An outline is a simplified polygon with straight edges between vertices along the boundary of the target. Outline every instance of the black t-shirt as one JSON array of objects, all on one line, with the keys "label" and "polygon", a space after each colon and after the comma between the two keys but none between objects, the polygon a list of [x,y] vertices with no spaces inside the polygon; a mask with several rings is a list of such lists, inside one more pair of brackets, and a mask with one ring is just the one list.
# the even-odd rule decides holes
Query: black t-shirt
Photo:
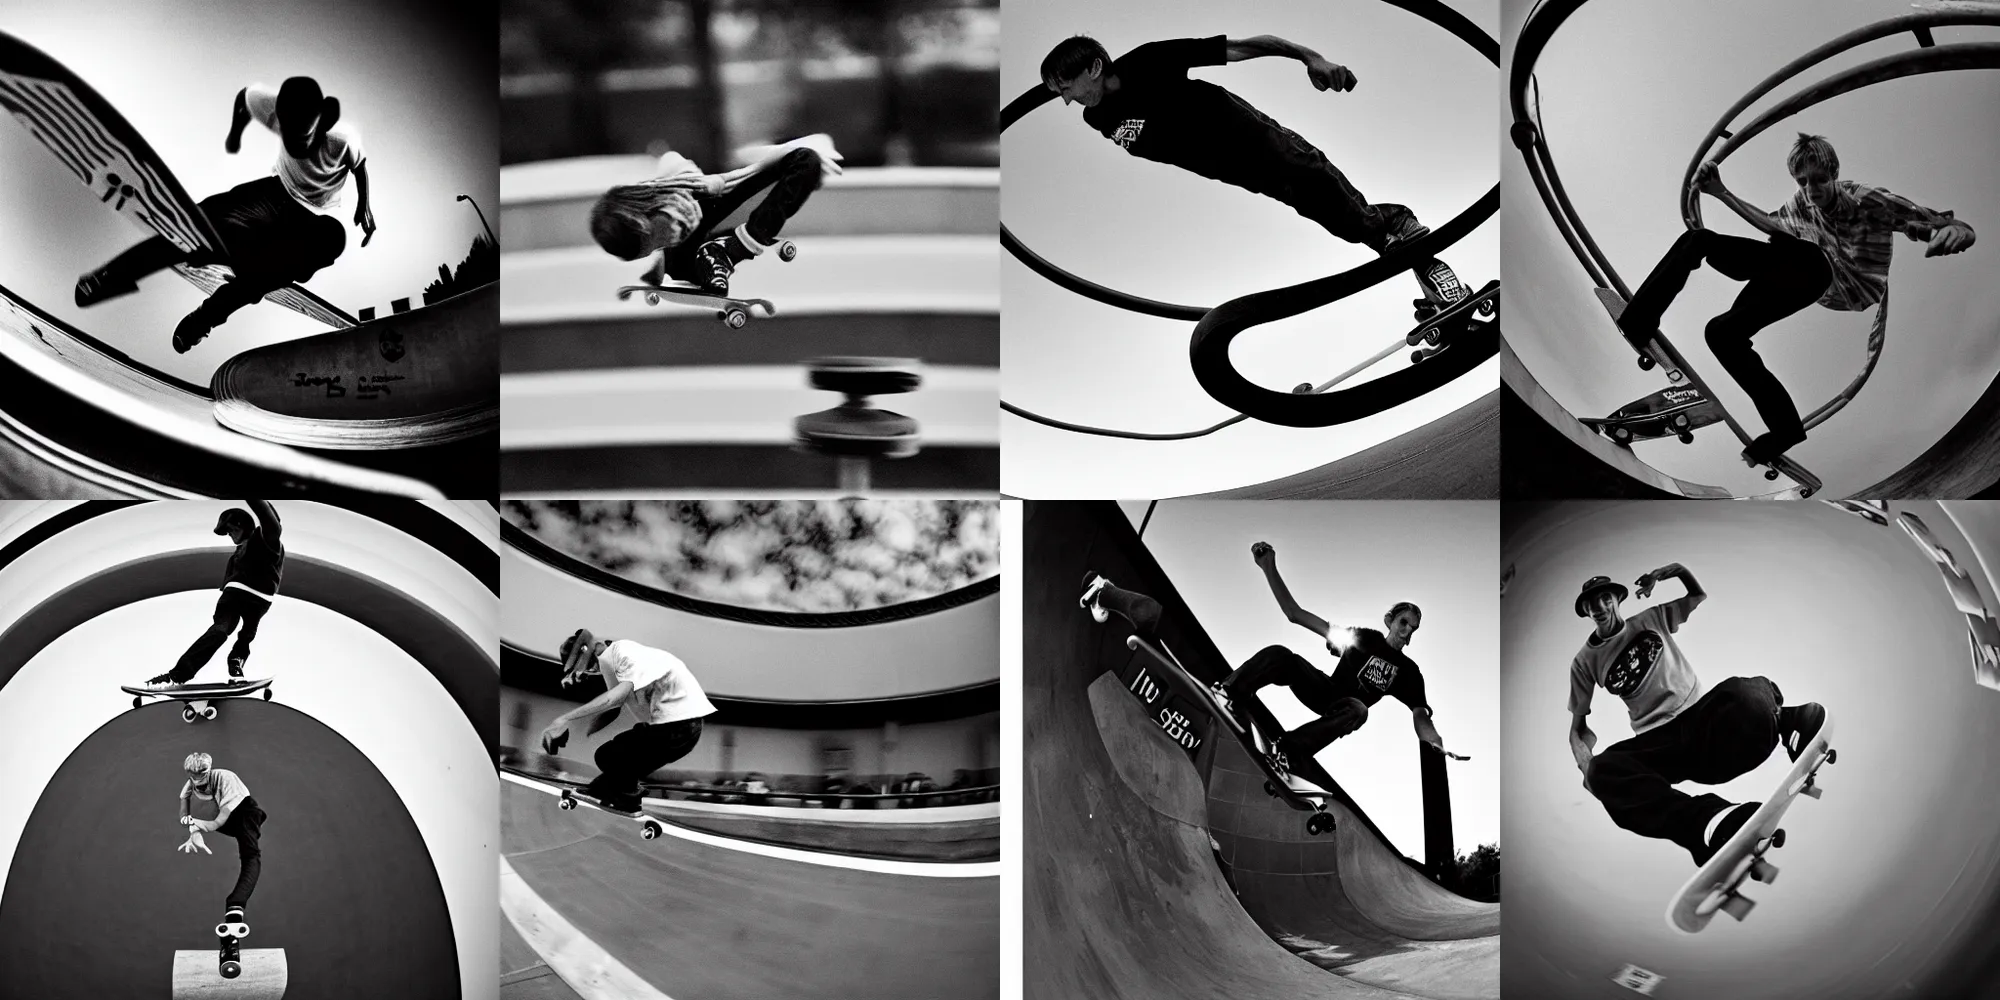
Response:
[{"label": "black t-shirt", "polygon": [[264,525],[260,524],[230,556],[225,572],[224,583],[240,583],[265,595],[275,595],[279,590],[285,553],[279,537],[279,528],[276,524]]},{"label": "black t-shirt", "polygon": [[1260,152],[1273,148],[1273,137],[1282,133],[1277,124],[1222,87],[1187,77],[1190,67],[1220,65],[1227,61],[1225,36],[1167,40],[1143,44],[1115,60],[1108,73],[1119,78],[1119,89],[1107,93],[1097,106],[1084,109],[1084,121],[1133,155],[1178,166],[1211,178],[1237,184],[1260,172]]},{"label": "black t-shirt", "polygon": [[1384,635],[1376,630],[1359,628],[1352,630],[1356,641],[1343,653],[1331,677],[1339,696],[1357,698],[1370,707],[1386,695],[1394,697],[1412,709],[1429,710],[1422,674],[1416,663],[1390,645]]}]

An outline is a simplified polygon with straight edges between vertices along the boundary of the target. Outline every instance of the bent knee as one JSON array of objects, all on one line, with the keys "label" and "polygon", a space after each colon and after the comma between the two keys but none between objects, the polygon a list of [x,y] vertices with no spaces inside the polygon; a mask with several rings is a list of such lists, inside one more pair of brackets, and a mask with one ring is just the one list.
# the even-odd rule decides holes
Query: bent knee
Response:
[{"label": "bent knee", "polygon": [[1348,697],[1337,700],[1335,704],[1334,716],[1347,721],[1346,731],[1357,729],[1366,722],[1370,710],[1365,703],[1356,698]]}]

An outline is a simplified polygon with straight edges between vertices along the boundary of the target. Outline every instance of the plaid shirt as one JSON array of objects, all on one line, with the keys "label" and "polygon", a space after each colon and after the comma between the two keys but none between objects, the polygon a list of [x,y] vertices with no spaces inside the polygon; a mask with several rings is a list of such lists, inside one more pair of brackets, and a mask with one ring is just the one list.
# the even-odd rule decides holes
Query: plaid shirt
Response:
[{"label": "plaid shirt", "polygon": [[1927,241],[1946,224],[1967,225],[1953,218],[1953,213],[1930,210],[1885,189],[1845,180],[1837,181],[1831,206],[1823,210],[1800,191],[1773,213],[1780,225],[1798,238],[1818,245],[1826,255],[1832,272],[1832,282],[1818,304],[1835,310],[1860,311],[1875,305],[1885,297],[1896,231],[1914,240]]}]

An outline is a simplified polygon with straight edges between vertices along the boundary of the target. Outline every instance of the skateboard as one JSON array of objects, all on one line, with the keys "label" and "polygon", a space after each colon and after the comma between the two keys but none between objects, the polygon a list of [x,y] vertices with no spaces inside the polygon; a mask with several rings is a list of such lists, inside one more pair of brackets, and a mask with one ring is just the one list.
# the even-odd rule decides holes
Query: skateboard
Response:
[{"label": "skateboard", "polygon": [[1316,836],[1334,830],[1337,821],[1326,810],[1330,794],[1292,777],[1284,753],[1266,745],[1256,727],[1238,718],[1227,698],[1216,686],[1202,683],[1159,644],[1155,634],[1160,611],[1157,601],[1145,595],[1119,588],[1100,575],[1088,574],[1080,603],[1101,624],[1114,612],[1135,629],[1125,641],[1128,649],[1142,652],[1170,676],[1179,678],[1172,685],[1191,689],[1200,695],[1208,712],[1228,729],[1266,777],[1264,791],[1295,809],[1307,813],[1307,833]]},{"label": "skateboard", "polygon": [[[619,300],[625,301],[635,294],[643,294],[647,305],[658,305],[662,299],[684,305],[716,309],[717,318],[733,329],[744,328],[759,307],[767,318],[776,314],[775,306],[769,300],[756,298],[737,298],[707,294],[691,283],[672,281],[621,286],[617,293]],[[787,239],[776,243],[776,254],[780,261],[789,262],[797,257],[797,245]]]},{"label": "skateboard", "polygon": [[1492,317],[1497,315],[1500,287],[1499,280],[1490,281],[1476,292],[1467,295],[1454,276],[1451,281],[1459,290],[1458,297],[1450,301],[1428,298],[1416,301],[1414,316],[1420,323],[1406,335],[1406,345],[1413,347],[1423,346],[1412,354],[1412,363],[1419,363],[1446,351],[1458,335],[1494,320],[1477,320],[1473,316]]},{"label": "skateboard", "polygon": [[641,839],[648,841],[656,839],[665,832],[665,824],[656,817],[642,811],[628,811],[609,807],[597,797],[577,790],[584,783],[562,772],[548,772],[503,765],[502,769],[527,780],[520,783],[558,798],[557,807],[563,811],[573,811],[580,805],[635,821],[639,824]]},{"label": "skateboard", "polygon": [[[248,924],[240,920],[226,920],[215,927],[219,945],[219,972],[224,979],[236,979],[241,973],[240,941],[248,936],[250,929]],[[241,912],[232,910],[226,916],[242,916]]]},{"label": "skateboard", "polygon": [[1621,446],[1629,447],[1634,441],[1676,437],[1683,443],[1692,443],[1694,430],[1725,420],[1721,406],[1695,386],[1670,386],[1624,406],[1603,418],[1580,418],[1581,423]]},{"label": "skateboard", "polygon": [[[0,103],[49,152],[108,207],[187,252],[228,258],[227,247],[207,216],[136,129],[101,95],[53,58],[12,35],[0,31]],[[294,283],[267,294],[264,298],[335,328],[357,325],[357,319]],[[212,293],[230,274],[222,265],[180,266],[174,270],[199,288]]]},{"label": "skateboard", "polygon": [[[1715,394],[1693,370],[1663,334],[1657,331],[1638,338],[1625,332],[1621,326],[1619,333],[1638,354],[1639,366],[1644,370],[1661,367],[1671,383],[1678,385],[1685,382],[1703,396],[1719,421],[1728,425],[1746,447],[1753,438],[1720,403]],[[1797,483],[1797,499],[1809,499],[1823,487],[1823,481],[1785,454],[1767,462],[1754,461],[1746,452],[1740,456],[1748,466],[1761,467],[1766,481],[1775,481],[1781,473]],[[1597,288],[1595,294],[1614,322],[1623,314],[1626,300],[1613,289]],[[1692,442],[1691,433],[1682,437],[1683,443]]]},{"label": "skateboard", "polygon": [[1786,843],[1786,831],[1778,825],[1796,798],[1802,794],[1818,799],[1823,790],[1817,779],[1821,768],[1836,761],[1836,752],[1828,745],[1834,722],[1830,715],[1776,790],[1684,886],[1666,912],[1668,923],[1679,931],[1692,934],[1701,931],[1719,909],[1740,921],[1745,920],[1756,903],[1739,892],[1747,878],[1771,884],[1780,871],[1764,855]]},{"label": "skateboard", "polygon": [[122,685],[120,689],[133,696],[133,707],[138,708],[148,699],[179,701],[184,703],[181,713],[184,722],[193,723],[197,718],[212,720],[217,717],[217,707],[212,703],[251,696],[260,692],[267,702],[271,699],[271,678],[264,679],[200,684],[189,684],[174,688],[155,689]]}]

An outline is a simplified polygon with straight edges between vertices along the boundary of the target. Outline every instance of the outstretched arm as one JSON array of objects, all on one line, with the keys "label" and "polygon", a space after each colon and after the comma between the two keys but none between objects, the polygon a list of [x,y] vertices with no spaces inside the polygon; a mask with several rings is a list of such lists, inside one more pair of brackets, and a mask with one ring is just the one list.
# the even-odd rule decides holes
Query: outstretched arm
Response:
[{"label": "outstretched arm", "polygon": [[1569,742],[1575,761],[1581,772],[1587,775],[1597,737],[1587,724],[1587,715],[1575,714],[1569,734]]},{"label": "outstretched arm", "polygon": [[1260,35],[1244,38],[1225,40],[1227,63],[1268,56],[1279,56],[1298,60],[1305,64],[1311,84],[1318,90],[1351,91],[1357,83],[1355,75],[1345,67],[1331,62],[1309,48],[1273,35]]},{"label": "outstretched arm", "polygon": [[1697,189],[1714,197],[1755,228],[1767,235],[1793,235],[1772,215],[1736,196],[1723,185],[1719,175],[1719,166],[1713,161],[1708,161],[1696,170],[1695,183]]},{"label": "outstretched arm", "polygon": [[274,544],[279,541],[281,530],[281,523],[273,505],[268,500],[252,499],[245,501],[255,515],[259,523],[261,532],[267,541]]},{"label": "outstretched arm", "polygon": [[240,152],[242,134],[252,117],[247,105],[247,88],[239,89],[234,101],[231,126],[225,141],[225,151],[231,155]]},{"label": "outstretched arm", "polygon": [[1440,751],[1445,750],[1441,736],[1435,726],[1429,710],[1425,709],[1412,709],[1414,728],[1419,739]]},{"label": "outstretched arm", "polygon": [[1291,595],[1276,566],[1274,548],[1267,543],[1260,541],[1252,545],[1253,558],[1265,575],[1274,597],[1288,620],[1305,628],[1326,639],[1332,627],[1325,620],[1301,607]]},{"label": "outstretched arm", "polygon": [[357,206],[354,218],[355,225],[363,230],[365,234],[360,246],[366,247],[377,229],[370,196],[370,183],[366,160],[353,166],[352,174],[356,184],[357,194]]}]

